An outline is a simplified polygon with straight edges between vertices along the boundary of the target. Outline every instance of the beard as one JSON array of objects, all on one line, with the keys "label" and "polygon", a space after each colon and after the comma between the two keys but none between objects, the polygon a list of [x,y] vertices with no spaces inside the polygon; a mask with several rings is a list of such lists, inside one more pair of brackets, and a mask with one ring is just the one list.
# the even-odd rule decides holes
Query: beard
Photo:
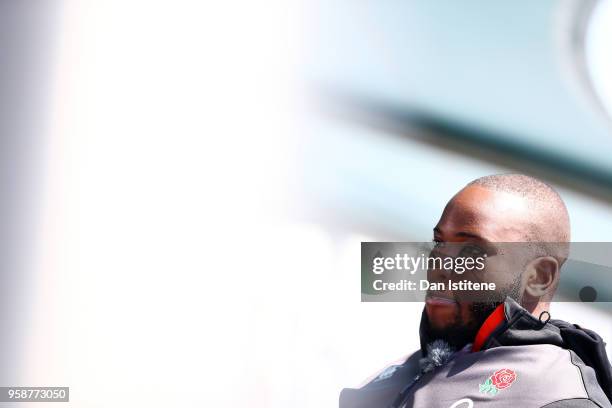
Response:
[{"label": "beard", "polygon": [[426,354],[426,345],[436,340],[442,340],[449,344],[454,350],[460,350],[469,343],[473,342],[479,330],[485,321],[497,307],[505,302],[506,297],[511,297],[520,304],[522,300],[521,285],[521,274],[518,274],[509,286],[495,292],[483,294],[476,299],[454,299],[458,302],[470,302],[471,304],[469,317],[464,317],[462,313],[458,313],[454,321],[442,328],[436,328],[431,325],[425,309],[423,311],[420,328],[421,346],[423,353]]},{"label": "beard", "polygon": [[503,302],[499,301],[494,301],[490,302],[481,302],[472,304],[471,311],[471,317],[468,322],[462,318],[459,313],[454,322],[442,328],[435,328],[430,324],[429,317],[424,309],[421,321],[420,333],[422,349],[425,354],[426,350],[426,345],[431,343],[436,340],[442,340],[449,344],[453,350],[460,350],[469,343],[473,342],[479,329],[490,314]]}]

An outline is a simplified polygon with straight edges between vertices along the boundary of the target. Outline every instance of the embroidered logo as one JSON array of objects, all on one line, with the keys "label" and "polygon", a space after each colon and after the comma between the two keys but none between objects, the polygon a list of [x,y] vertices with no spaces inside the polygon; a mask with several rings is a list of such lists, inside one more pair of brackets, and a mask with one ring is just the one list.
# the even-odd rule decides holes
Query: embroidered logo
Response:
[{"label": "embroidered logo", "polygon": [[497,394],[499,390],[505,389],[510,387],[517,377],[516,373],[510,369],[504,368],[497,371],[486,380],[483,384],[479,384],[479,391],[486,394],[495,395]]}]

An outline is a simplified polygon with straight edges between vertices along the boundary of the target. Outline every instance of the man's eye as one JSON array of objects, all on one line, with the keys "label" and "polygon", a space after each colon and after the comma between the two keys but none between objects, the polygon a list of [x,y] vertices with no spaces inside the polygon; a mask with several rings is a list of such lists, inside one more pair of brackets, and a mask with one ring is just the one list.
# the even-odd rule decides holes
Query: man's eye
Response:
[{"label": "man's eye", "polygon": [[444,242],[440,240],[435,239],[433,240],[432,240],[434,249],[435,248],[440,248],[444,247]]},{"label": "man's eye", "polygon": [[463,247],[460,252],[460,256],[465,257],[477,258],[486,256],[486,251],[482,248],[478,246],[474,245],[469,245],[464,247]]}]

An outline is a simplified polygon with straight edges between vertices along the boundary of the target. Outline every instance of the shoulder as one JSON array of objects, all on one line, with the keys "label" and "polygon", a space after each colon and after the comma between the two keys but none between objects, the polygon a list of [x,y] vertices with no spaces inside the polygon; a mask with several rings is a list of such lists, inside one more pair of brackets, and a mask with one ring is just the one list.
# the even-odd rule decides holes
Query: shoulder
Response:
[{"label": "shoulder", "polygon": [[526,406],[548,406],[553,407],[592,406],[611,407],[597,380],[594,370],[585,364],[573,351],[549,344],[512,346],[502,346],[467,355],[454,361],[449,368],[450,373],[462,373],[457,378],[465,378],[469,382],[479,379],[477,393],[498,398],[502,396],[517,402],[522,402]]},{"label": "shoulder", "polygon": [[406,355],[389,363],[362,381],[356,388],[362,388],[372,383],[383,381],[397,375],[401,371],[405,372],[408,369],[414,367],[418,367],[418,363],[422,353],[420,351],[407,355]]},{"label": "shoulder", "polygon": [[408,382],[412,381],[418,372],[418,363],[422,353],[418,351],[408,356],[401,358],[389,364],[369,377],[356,388],[345,388],[341,391],[340,398],[340,408],[351,407],[349,408],[380,406],[386,404],[390,404],[400,391]]}]

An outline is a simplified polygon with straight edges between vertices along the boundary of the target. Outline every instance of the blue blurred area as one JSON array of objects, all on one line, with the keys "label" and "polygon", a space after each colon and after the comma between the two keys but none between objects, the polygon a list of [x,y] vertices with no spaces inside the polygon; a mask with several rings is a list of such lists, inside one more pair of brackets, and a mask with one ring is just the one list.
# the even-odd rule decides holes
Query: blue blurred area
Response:
[{"label": "blue blurred area", "polygon": [[[303,156],[305,193],[314,205],[317,219],[324,219],[333,225],[339,224],[347,229],[372,234],[380,240],[403,240],[426,241],[431,239],[432,230],[448,200],[468,182],[483,175],[509,172],[515,169],[441,149],[405,135],[351,123],[344,119],[324,117],[313,121],[312,135]],[[612,219],[609,215],[611,209],[608,203],[573,190],[555,185],[565,201],[571,216],[573,241],[612,241]]]},{"label": "blue blurred area", "polygon": [[503,145],[528,149],[545,160],[553,159],[601,181],[612,178],[612,163],[609,159],[612,143],[609,122],[595,106],[584,71],[583,50],[584,22],[595,1],[539,1],[498,2],[478,1],[465,2],[393,1],[350,2],[343,0],[319,2],[316,17],[315,41],[308,71],[309,79],[323,90],[344,93],[368,103],[426,115],[484,135]]},{"label": "blue blurred area", "polygon": [[585,25],[595,1],[473,2],[383,1],[353,2],[334,0],[319,3],[315,10],[314,38],[306,71],[310,83],[321,92],[317,102],[327,114],[316,117],[304,162],[307,194],[312,194],[321,213],[333,217],[333,222],[396,239],[430,239],[431,229],[449,198],[468,181],[484,175],[509,171],[531,174],[556,186],[566,201],[572,217],[573,241],[612,241],[610,210],[612,183],[612,135],[609,120],[601,111],[591,90],[583,59]]}]

